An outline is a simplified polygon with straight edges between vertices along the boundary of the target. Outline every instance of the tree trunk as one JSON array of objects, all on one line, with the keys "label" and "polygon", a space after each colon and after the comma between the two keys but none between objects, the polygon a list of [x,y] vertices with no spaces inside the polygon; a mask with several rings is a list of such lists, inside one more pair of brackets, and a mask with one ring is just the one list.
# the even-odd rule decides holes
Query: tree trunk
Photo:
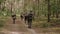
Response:
[{"label": "tree trunk", "polygon": [[55,13],[53,10],[53,16],[54,18],[54,13]]},{"label": "tree trunk", "polygon": [[60,5],[59,0],[57,2],[57,6],[56,17],[57,19],[59,16],[59,6],[60,8],[59,3]]},{"label": "tree trunk", "polygon": [[48,0],[48,22],[50,22],[50,16],[51,15],[50,8],[50,0]]},{"label": "tree trunk", "polygon": [[38,1],[38,19],[39,17],[39,11],[40,13],[39,8],[39,0]]},{"label": "tree trunk", "polygon": [[57,10],[56,12],[56,18],[58,18],[59,17],[58,12]]}]

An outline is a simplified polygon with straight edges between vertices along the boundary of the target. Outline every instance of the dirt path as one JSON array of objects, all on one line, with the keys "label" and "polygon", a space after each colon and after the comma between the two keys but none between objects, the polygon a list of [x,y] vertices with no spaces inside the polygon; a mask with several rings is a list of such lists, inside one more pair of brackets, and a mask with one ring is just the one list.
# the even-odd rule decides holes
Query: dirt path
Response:
[{"label": "dirt path", "polygon": [[16,24],[13,24],[11,19],[7,19],[9,20],[7,21],[5,26],[4,27],[4,28],[1,32],[5,34],[36,34],[36,32],[32,29],[27,28],[27,26],[23,23],[24,22],[20,20],[16,20]]},{"label": "dirt path", "polygon": [[[31,29],[27,28],[28,31],[32,33],[30,34],[39,34],[33,29]],[[27,27],[29,26],[23,23],[25,26],[26,27]]]},{"label": "dirt path", "polygon": [[[42,31],[43,29],[36,29],[38,30],[37,31],[33,29],[31,29],[27,28],[27,25],[23,22],[25,21],[22,21],[19,19],[16,20],[16,24],[14,24],[12,23],[12,19],[8,19],[7,21],[6,19],[6,25],[5,25],[3,30],[1,32],[0,30],[0,34],[60,34],[60,33],[49,31],[51,32],[44,32],[49,30],[50,29],[46,30],[46,28],[43,33]],[[39,30],[41,31],[37,32]]]}]

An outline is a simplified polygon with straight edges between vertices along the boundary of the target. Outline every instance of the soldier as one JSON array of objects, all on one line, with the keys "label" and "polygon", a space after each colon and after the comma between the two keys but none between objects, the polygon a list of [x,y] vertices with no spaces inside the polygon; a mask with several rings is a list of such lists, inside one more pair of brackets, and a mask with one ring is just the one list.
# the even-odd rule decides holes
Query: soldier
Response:
[{"label": "soldier", "polygon": [[27,15],[25,15],[25,24],[27,21]]},{"label": "soldier", "polygon": [[30,13],[28,15],[28,28],[31,28],[32,24],[33,14],[31,10]]},{"label": "soldier", "polygon": [[23,20],[23,15],[19,16],[21,17],[21,20]]},{"label": "soldier", "polygon": [[12,15],[13,23],[14,24],[15,24],[16,16],[16,14],[14,14]]},{"label": "soldier", "polygon": [[27,13],[24,14],[24,19],[26,25],[27,20],[28,16],[27,18]]}]

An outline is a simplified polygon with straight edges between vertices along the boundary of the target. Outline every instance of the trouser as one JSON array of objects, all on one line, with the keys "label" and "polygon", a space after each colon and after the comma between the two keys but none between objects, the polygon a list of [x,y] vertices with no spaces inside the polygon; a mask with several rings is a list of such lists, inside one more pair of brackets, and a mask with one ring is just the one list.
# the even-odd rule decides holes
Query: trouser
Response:
[{"label": "trouser", "polygon": [[25,20],[25,25],[27,22],[27,18],[23,19]]},{"label": "trouser", "polygon": [[32,24],[32,19],[29,19],[28,22],[28,28],[31,28]]},{"label": "trouser", "polygon": [[15,19],[13,19],[13,24],[15,24]]},{"label": "trouser", "polygon": [[23,20],[23,16],[21,16],[21,20]]}]

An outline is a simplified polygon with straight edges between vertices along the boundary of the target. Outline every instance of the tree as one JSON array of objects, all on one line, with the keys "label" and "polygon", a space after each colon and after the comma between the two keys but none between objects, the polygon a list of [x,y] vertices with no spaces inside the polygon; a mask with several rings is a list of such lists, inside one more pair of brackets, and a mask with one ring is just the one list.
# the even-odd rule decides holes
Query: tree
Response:
[{"label": "tree", "polygon": [[40,13],[39,8],[39,0],[38,1],[38,17],[39,15],[39,11]]},{"label": "tree", "polygon": [[0,11],[1,9],[1,3],[2,3],[6,0],[0,0]]},{"label": "tree", "polygon": [[48,22],[50,22],[50,12],[51,14],[50,9],[50,0],[48,0]]},{"label": "tree", "polygon": [[60,6],[59,0],[57,0],[57,6],[56,17],[57,19],[59,16],[59,9],[60,11],[59,6],[60,8],[59,4]]}]

